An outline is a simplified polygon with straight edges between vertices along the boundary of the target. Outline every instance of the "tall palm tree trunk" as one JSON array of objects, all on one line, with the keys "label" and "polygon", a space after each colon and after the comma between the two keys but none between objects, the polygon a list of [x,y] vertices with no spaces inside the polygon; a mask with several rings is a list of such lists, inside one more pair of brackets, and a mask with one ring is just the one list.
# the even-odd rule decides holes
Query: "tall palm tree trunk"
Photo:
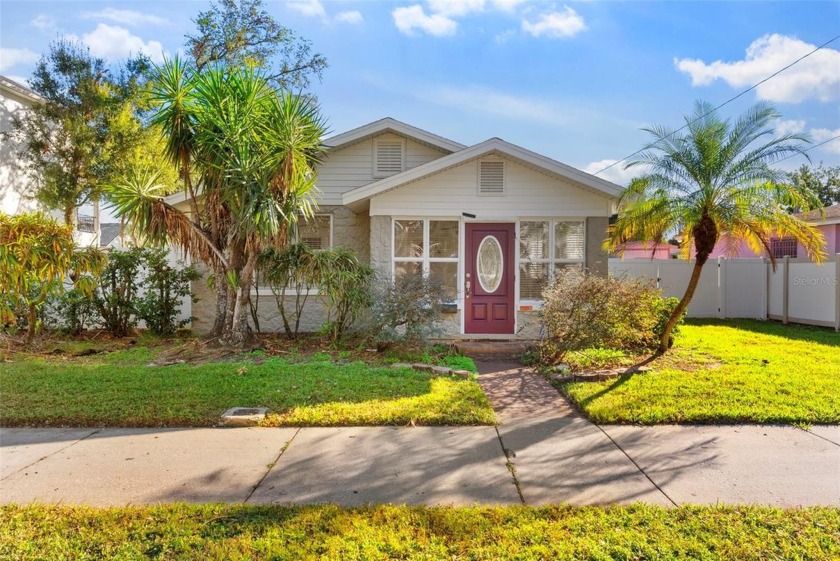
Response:
[{"label": "tall palm tree trunk", "polygon": [[704,267],[717,242],[718,236],[717,225],[709,215],[705,213],[692,231],[696,250],[695,263],[687,288],[681,300],[672,313],[661,336],[658,352],[665,353],[670,348],[672,331],[685,312],[697,288]]}]

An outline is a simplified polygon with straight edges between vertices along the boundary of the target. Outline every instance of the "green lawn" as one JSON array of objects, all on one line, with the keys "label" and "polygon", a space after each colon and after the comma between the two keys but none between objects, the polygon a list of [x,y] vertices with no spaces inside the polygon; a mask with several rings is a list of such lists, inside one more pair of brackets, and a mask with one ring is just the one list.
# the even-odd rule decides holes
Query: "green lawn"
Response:
[{"label": "green lawn", "polygon": [[326,355],[316,355],[300,362],[280,358],[240,357],[234,360],[194,365],[146,366],[157,357],[159,350],[151,347],[140,347],[82,358],[27,357],[0,364],[0,426],[209,426],[215,424],[224,410],[232,406],[269,407],[268,425],[323,426],[348,425],[457,425],[494,424],[495,418],[488,401],[476,381],[450,377],[435,378],[409,369],[375,368],[360,362],[337,364]]},{"label": "green lawn", "polygon": [[593,421],[604,423],[782,423],[810,424],[825,423],[840,423],[840,335],[831,330],[748,320],[695,321],[683,326],[672,351],[652,363],[650,372],[624,376],[611,381],[564,384],[561,388]]},{"label": "green lawn", "polygon": [[637,505],[626,507],[509,507],[439,508],[380,506],[345,509],[334,506],[280,507],[204,506],[171,505],[167,506],[102,509],[62,506],[0,507],[0,558],[24,561],[40,559],[191,560],[311,559],[315,560],[440,559],[623,559],[727,559],[750,560],[783,559],[837,559],[840,554],[840,510],[831,508],[781,509],[762,507],[684,507],[671,509]]}]

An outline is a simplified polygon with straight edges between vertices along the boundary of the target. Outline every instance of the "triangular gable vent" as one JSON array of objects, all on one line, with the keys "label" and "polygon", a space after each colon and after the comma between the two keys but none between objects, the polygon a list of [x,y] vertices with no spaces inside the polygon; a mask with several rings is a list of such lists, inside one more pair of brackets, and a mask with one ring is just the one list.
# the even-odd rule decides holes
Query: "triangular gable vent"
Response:
[{"label": "triangular gable vent", "polygon": [[403,142],[398,140],[392,141],[383,141],[376,142],[375,173],[375,177],[385,177],[399,173],[403,171]]},{"label": "triangular gable vent", "polygon": [[504,195],[504,161],[499,161],[489,160],[480,162],[479,179],[479,193],[483,195]]}]

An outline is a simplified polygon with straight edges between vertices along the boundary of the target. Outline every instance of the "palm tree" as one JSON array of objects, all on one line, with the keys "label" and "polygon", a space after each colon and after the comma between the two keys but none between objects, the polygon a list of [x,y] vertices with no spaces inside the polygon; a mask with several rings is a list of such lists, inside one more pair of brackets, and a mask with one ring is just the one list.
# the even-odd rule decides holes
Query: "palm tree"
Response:
[{"label": "palm tree", "polygon": [[693,243],[696,257],[691,276],[684,295],[672,313],[661,337],[659,351],[664,353],[669,347],[672,330],[687,308],[695,292],[703,267],[723,232],[732,240],[729,250],[737,251],[739,244],[745,244],[757,253],[766,252],[776,267],[769,241],[774,236],[791,236],[798,240],[816,262],[823,260],[824,241],[817,230],[786,212],[786,208],[794,207],[806,210],[820,207],[818,198],[810,191],[787,184],[784,172],[771,168],[772,164],[789,155],[804,154],[803,145],[807,138],[797,135],[774,136],[772,124],[779,116],[771,105],[759,102],[732,123],[720,118],[709,103],[696,102],[693,115],[685,116],[686,126],[675,131],[659,126],[644,129],[655,138],[627,168],[640,166],[644,172],[621,194],[619,219],[610,227],[605,246],[610,251],[620,250],[625,242],[636,239],[653,239],[664,232],[677,231],[682,234],[683,253],[688,253]]},{"label": "palm tree", "polygon": [[[313,213],[314,167],[322,150],[321,140],[325,127],[316,105],[298,95],[275,90],[264,76],[251,68],[213,68],[199,72],[186,68],[176,58],[156,70],[155,100],[159,109],[152,121],[165,131],[170,159],[181,171],[190,205],[189,213],[166,203],[154,178],[126,182],[111,187],[111,197],[118,215],[126,218],[136,234],[157,244],[171,243],[196,256],[212,268],[216,285],[217,311],[213,334],[220,336],[224,342],[239,346],[251,340],[247,314],[251,287],[259,254],[266,245],[284,245],[288,227]],[[190,176],[193,172],[198,180],[194,188]]]}]

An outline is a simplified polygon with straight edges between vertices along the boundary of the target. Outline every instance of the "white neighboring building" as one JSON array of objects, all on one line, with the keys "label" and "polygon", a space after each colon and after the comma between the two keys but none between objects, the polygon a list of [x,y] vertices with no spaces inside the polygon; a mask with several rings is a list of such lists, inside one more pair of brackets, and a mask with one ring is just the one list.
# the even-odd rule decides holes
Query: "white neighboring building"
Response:
[{"label": "white neighboring building", "polygon": [[[0,143],[0,212],[12,215],[38,210],[39,206],[34,197],[35,187],[18,155],[19,145],[12,140],[2,139]],[[11,122],[14,115],[25,114],[31,106],[41,100],[40,96],[25,86],[4,76],[0,76],[0,132],[5,133],[11,129]],[[99,235],[99,205],[93,204],[79,210],[76,230],[74,234],[77,244],[83,246],[98,245]],[[53,211],[49,213],[61,222],[62,212]]]}]

